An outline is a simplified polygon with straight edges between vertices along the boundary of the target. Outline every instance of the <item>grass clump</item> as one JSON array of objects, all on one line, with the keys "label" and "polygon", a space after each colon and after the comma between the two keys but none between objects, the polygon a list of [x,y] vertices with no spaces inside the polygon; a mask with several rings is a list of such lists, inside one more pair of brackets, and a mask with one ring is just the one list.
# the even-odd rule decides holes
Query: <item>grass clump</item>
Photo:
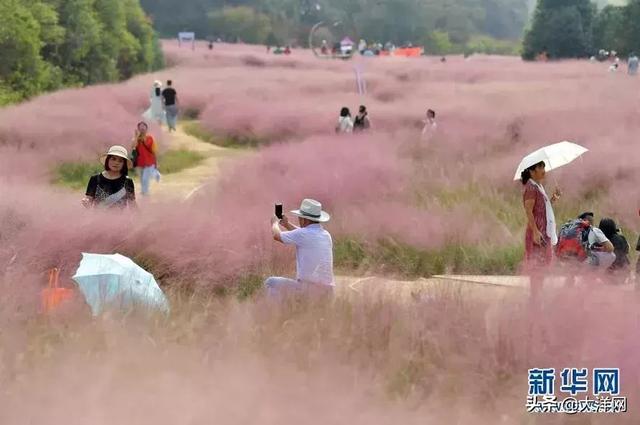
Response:
[{"label": "grass clump", "polygon": [[515,274],[523,256],[523,247],[519,245],[512,245],[503,247],[493,246],[468,246],[457,244],[451,244],[438,249],[430,250],[424,250],[410,245],[399,243],[390,239],[381,240],[373,244],[365,244],[353,239],[340,239],[335,242],[334,261],[337,268],[343,270],[371,270],[398,274],[406,278],[429,277],[435,275],[450,273],[471,274]]},{"label": "grass clump", "polygon": [[57,166],[54,175],[54,183],[60,185],[76,190],[80,190],[86,188],[90,176],[100,173],[105,167],[96,162],[64,162]]},{"label": "grass clump", "polygon": [[183,124],[182,127],[185,133],[204,142],[227,148],[253,148],[265,143],[263,140],[253,137],[244,137],[232,136],[220,137],[203,127],[199,121],[188,121]]},{"label": "grass clump", "polygon": [[202,153],[182,149],[180,150],[169,150],[159,157],[159,163],[160,171],[164,174],[168,174],[177,173],[186,169],[196,166],[206,158]]},{"label": "grass clump", "polygon": [[[54,171],[53,183],[59,185],[75,190],[80,190],[86,187],[89,179],[92,175],[98,174],[104,170],[103,166],[96,162],[65,162],[58,165]],[[170,150],[160,156],[159,161],[160,169],[163,174],[170,174],[179,172],[197,165],[206,158],[202,153],[186,150]],[[130,169],[130,176],[133,176],[135,172]]]}]

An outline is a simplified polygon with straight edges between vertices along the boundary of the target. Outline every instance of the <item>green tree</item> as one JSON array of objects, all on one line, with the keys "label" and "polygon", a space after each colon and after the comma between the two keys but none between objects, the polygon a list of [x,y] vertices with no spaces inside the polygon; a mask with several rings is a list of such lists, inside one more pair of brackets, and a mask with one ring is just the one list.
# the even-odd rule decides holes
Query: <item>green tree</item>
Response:
[{"label": "green tree", "polygon": [[425,50],[429,53],[438,55],[439,54],[445,54],[453,50],[453,44],[450,39],[448,33],[440,31],[434,31],[429,34],[426,40],[425,46]]},{"label": "green tree", "polygon": [[592,50],[592,26],[596,8],[587,0],[540,0],[536,9],[530,30],[526,33],[523,45],[523,59],[532,60],[539,52],[546,50],[551,58],[578,58],[588,56]]},{"label": "green tree", "polygon": [[82,85],[127,78],[135,73],[148,71],[163,65],[161,49],[150,23],[137,0],[0,0],[0,104],[18,101],[46,90],[53,90],[66,85]]},{"label": "green tree", "polygon": [[[210,35],[224,35],[229,33],[229,28],[212,26],[211,21],[203,23],[205,14],[221,16],[223,8],[246,7],[270,18],[274,34],[281,41],[294,39],[305,45],[310,28],[316,23],[322,21],[330,25],[340,22],[338,26],[330,28],[335,38],[347,36],[382,42],[391,41],[397,44],[408,42],[418,43],[434,30],[448,33],[455,49],[469,41],[474,35],[486,34],[496,38],[519,39],[528,16],[528,0],[182,0],[178,8],[174,0],[141,0],[144,8],[153,17],[157,30],[164,35],[174,37],[179,30],[194,30],[201,38]],[[254,35],[238,35],[239,31],[233,31],[234,36],[245,40],[254,39]]]},{"label": "green tree", "polygon": [[634,52],[640,55],[640,0],[632,0],[623,8],[623,12],[624,17],[622,22],[620,31],[621,45],[619,49],[620,53],[625,55]]},{"label": "green tree", "polygon": [[211,26],[219,34],[232,39],[242,39],[244,42],[261,44],[265,42],[267,37],[272,31],[271,20],[267,15],[257,12],[251,8],[243,6],[237,7],[227,7],[210,14],[210,20]]},{"label": "green tree", "polygon": [[61,23],[66,29],[65,39],[60,48],[60,67],[65,70],[66,84],[80,84],[89,83],[98,79],[93,77],[92,72],[99,71],[95,68],[96,62],[89,59],[91,52],[100,49],[102,26],[97,17],[92,0],[67,0],[61,3],[61,8],[59,12]]},{"label": "green tree", "polygon": [[0,101],[4,103],[24,98],[35,94],[45,89],[48,84],[47,80],[52,68],[40,57],[40,51],[42,44],[40,37],[41,30],[39,22],[33,15],[28,8],[23,5],[20,0],[2,0],[0,4],[0,51],[2,55],[0,62]]},{"label": "green tree", "polygon": [[625,15],[626,7],[606,6],[597,15],[594,20],[593,31],[593,44],[595,49],[615,50],[621,53],[626,47],[624,30],[625,26]]},{"label": "green tree", "polygon": [[528,17],[528,6],[526,0],[484,0],[483,5],[485,13],[485,17],[482,28],[485,33],[497,39],[519,39],[526,24]]}]

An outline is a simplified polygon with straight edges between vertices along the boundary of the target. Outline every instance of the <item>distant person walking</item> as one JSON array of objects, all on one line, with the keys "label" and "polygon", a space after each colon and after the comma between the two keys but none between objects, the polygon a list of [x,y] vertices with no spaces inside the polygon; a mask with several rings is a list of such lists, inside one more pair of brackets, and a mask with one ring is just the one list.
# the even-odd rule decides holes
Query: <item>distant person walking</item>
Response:
[{"label": "distant person walking", "polygon": [[157,145],[154,139],[148,132],[148,125],[144,122],[140,122],[137,126],[135,134],[134,145],[135,153],[135,166],[141,170],[141,191],[142,195],[149,195],[150,180],[153,178],[159,181],[160,175],[157,168]]},{"label": "distant person walking", "polygon": [[359,111],[354,121],[353,126],[353,132],[360,132],[365,131],[370,129],[371,125],[366,106],[362,105],[359,107]]},{"label": "distant person walking", "polygon": [[167,86],[162,92],[162,97],[169,131],[176,131],[176,124],[178,113],[178,102],[177,93],[175,89],[173,88],[171,79],[167,81]]},{"label": "distant person walking", "polygon": [[135,206],[135,196],[134,183],[132,179],[128,177],[128,171],[133,165],[130,160],[126,147],[115,145],[110,147],[107,153],[101,156],[100,161],[104,166],[104,171],[91,177],[88,183],[85,196],[82,200],[82,204],[87,208],[95,207],[106,208],[122,208]]},{"label": "distant person walking", "polygon": [[143,118],[148,121],[155,121],[158,125],[162,125],[163,121],[165,121],[165,114],[163,106],[162,88],[162,84],[160,81],[156,80],[153,85],[150,95],[150,107],[143,114]]},{"label": "distant person walking", "polygon": [[640,61],[638,57],[634,54],[636,53],[631,53],[628,59],[628,75],[637,75]]},{"label": "distant person walking", "polygon": [[[297,274],[296,279],[292,279],[280,277],[270,277],[264,282],[269,296],[279,295],[282,291],[303,291],[321,294],[331,294],[335,285],[333,270],[333,245],[331,236],[328,231],[323,228],[322,223],[330,221],[330,215],[323,210],[321,202],[311,199],[305,199],[298,210],[291,211],[298,219],[300,227],[290,224],[285,214],[281,220],[274,216],[271,221],[273,239],[286,245],[293,245],[296,249],[296,262]],[[281,226],[287,230],[282,232]]]},{"label": "distant person walking", "polygon": [[340,116],[335,130],[338,134],[352,133],[354,126],[349,108],[343,107],[340,112]]}]

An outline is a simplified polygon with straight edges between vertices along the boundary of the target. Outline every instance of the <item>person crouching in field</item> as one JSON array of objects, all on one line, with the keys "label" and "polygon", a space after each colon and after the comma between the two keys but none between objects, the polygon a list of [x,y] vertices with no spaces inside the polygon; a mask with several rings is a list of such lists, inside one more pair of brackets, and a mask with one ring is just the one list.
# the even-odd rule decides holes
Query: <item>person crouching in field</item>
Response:
[{"label": "person crouching in field", "polygon": [[[285,214],[281,220],[274,216],[271,220],[273,239],[286,245],[292,245],[296,247],[296,255],[297,275],[295,280],[282,277],[271,277],[264,281],[268,296],[275,296],[287,291],[296,292],[305,292],[321,294],[333,293],[334,284],[333,265],[333,245],[331,236],[328,231],[323,228],[322,223],[330,221],[330,215],[322,210],[322,206],[320,202],[310,199],[306,199],[302,201],[300,209],[290,212],[298,217],[300,228],[290,224]],[[281,226],[287,230],[283,232],[280,227]]]},{"label": "person crouching in field", "polygon": [[337,134],[348,134],[353,132],[354,127],[349,108],[343,107],[340,112],[339,120],[336,126],[335,130]]},{"label": "person crouching in field", "polygon": [[128,177],[128,171],[132,166],[126,147],[115,145],[110,148],[107,153],[101,157],[101,163],[104,164],[104,171],[91,177],[88,184],[85,197],[82,200],[82,204],[88,208],[94,207],[111,208],[116,208],[135,207],[135,196],[134,183],[132,179]]},{"label": "person crouching in field", "polygon": [[371,124],[368,112],[365,105],[360,105],[358,114],[357,114],[353,123],[353,132],[363,132],[368,130],[371,128]]},{"label": "person crouching in field", "polygon": [[613,283],[625,283],[629,277],[630,269],[629,251],[630,251],[629,243],[621,232],[614,220],[610,218],[603,218],[599,224],[599,228],[607,239],[611,242],[613,249],[613,253],[615,258],[608,270],[611,274]]}]

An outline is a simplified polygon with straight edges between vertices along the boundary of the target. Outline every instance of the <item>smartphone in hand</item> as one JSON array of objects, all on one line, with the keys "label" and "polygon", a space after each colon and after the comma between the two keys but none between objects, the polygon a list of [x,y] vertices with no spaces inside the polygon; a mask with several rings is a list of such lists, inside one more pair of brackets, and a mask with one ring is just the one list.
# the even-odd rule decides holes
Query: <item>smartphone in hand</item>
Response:
[{"label": "smartphone in hand", "polygon": [[278,203],[280,204],[275,204],[275,214],[278,219],[282,219],[283,217],[283,204],[282,204]]}]

